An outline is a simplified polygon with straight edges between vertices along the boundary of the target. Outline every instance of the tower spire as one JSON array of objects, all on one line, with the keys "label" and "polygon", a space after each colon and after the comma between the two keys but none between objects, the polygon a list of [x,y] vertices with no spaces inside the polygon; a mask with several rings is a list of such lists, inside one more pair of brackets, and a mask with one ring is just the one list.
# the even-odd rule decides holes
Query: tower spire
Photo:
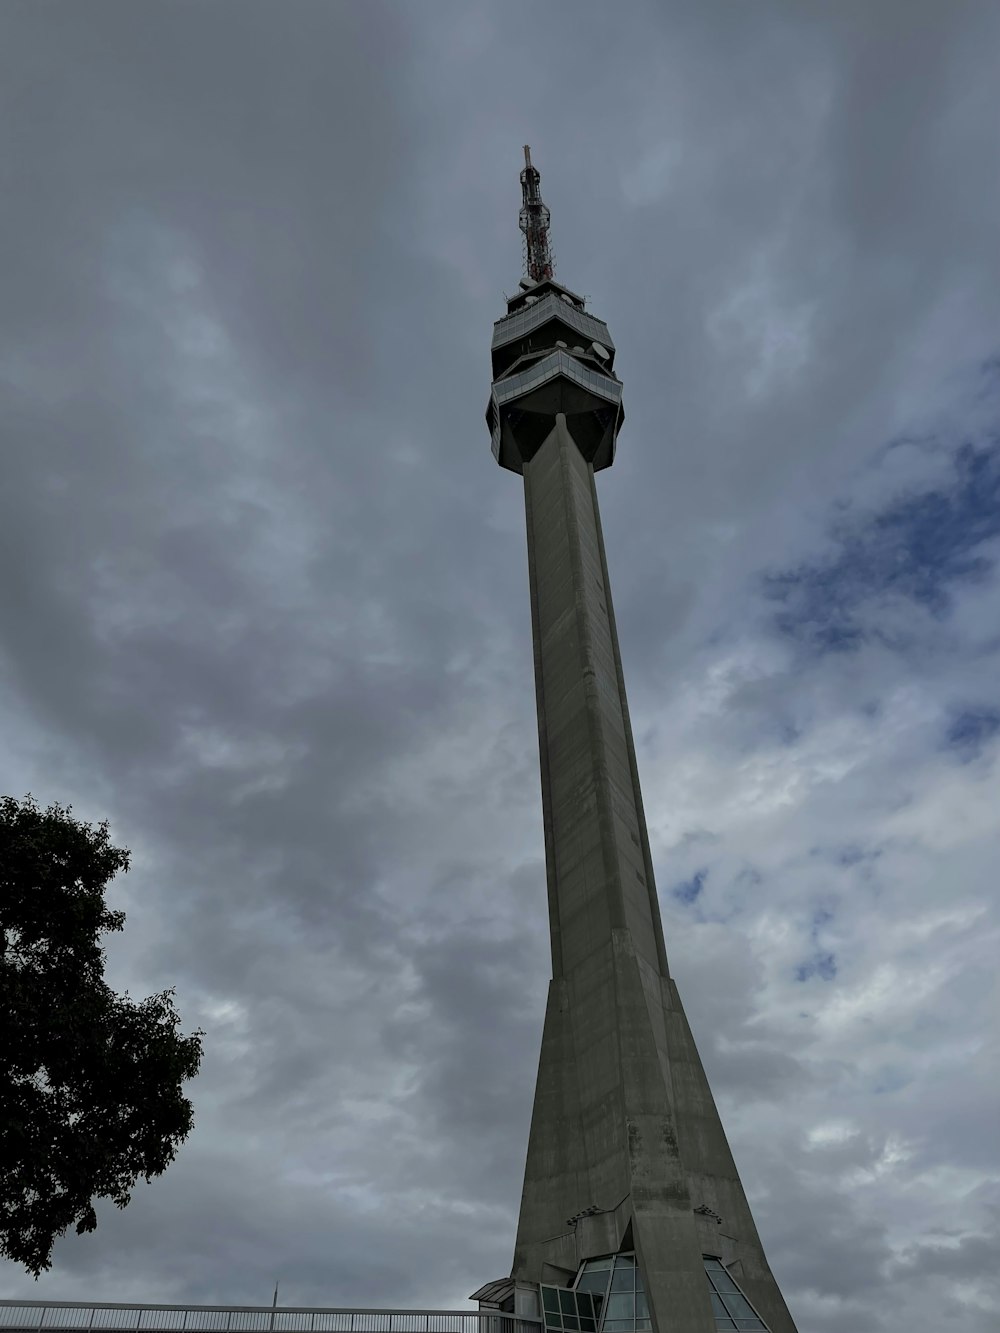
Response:
[{"label": "tower spire", "polygon": [[534,283],[553,278],[554,263],[550,247],[548,232],[550,220],[549,210],[540,197],[540,173],[531,161],[530,146],[524,145],[525,165],[520,174],[522,193],[522,205],[519,218],[519,226],[525,238],[525,269],[527,277]]}]

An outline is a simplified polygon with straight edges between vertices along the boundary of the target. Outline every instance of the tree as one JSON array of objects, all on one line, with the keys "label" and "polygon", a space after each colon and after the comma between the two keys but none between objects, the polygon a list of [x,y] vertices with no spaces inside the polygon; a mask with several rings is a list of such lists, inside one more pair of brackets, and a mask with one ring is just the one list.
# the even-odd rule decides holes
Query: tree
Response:
[{"label": "tree", "polygon": [[53,1242],[74,1223],[78,1234],[96,1229],[95,1199],[105,1198],[124,1208],[140,1175],[148,1181],[162,1173],[193,1126],[193,1111],[181,1088],[200,1068],[202,1032],[181,1036],[171,989],[138,1002],[114,993],[103,979],[105,956],[98,939],[103,932],[122,930],[125,913],[108,909],[103,896],[110,879],[129,866],[130,852],[111,845],[107,821],[94,828],[71,817],[71,808],[54,804],[42,811],[30,795],[23,800],[0,797],[0,1254],[24,1265],[36,1277],[50,1266]]}]

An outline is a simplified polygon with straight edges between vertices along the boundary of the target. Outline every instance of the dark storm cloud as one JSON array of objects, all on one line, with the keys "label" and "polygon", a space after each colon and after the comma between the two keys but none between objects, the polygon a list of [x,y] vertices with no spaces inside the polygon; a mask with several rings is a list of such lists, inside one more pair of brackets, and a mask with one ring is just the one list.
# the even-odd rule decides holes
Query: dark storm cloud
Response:
[{"label": "dark storm cloud", "polygon": [[[132,3],[8,3],[0,46],[4,163],[0,532],[5,789],[73,802],[136,851],[132,873],[113,890],[129,921],[109,950],[112,981],[138,995],[174,983],[185,1022],[209,1032],[192,1139],[169,1172],[87,1238],[67,1237],[38,1287],[12,1269],[5,1291],[56,1298],[267,1301],[277,1276],[290,1303],[449,1306],[508,1267],[547,975],[548,951],[520,487],[491,463],[484,427],[489,327],[518,278],[517,171],[521,143],[536,146],[562,277],[611,322],[626,383],[627,431],[600,492],[671,956],[775,1266],[805,1329],[901,1327],[891,1265],[911,1267],[962,1206],[973,1238],[989,1236],[990,1097],[980,1053],[993,966],[994,767],[995,456],[985,450],[999,285],[993,60],[999,25],[992,6],[636,3],[626,14],[598,5]],[[835,623],[866,630],[857,651],[796,660],[759,589],[766,570],[798,570],[793,609],[806,625],[834,580]],[[911,1275],[904,1319],[915,1331],[979,1319],[975,1243],[934,1292]],[[897,638],[920,652],[884,651],[860,613],[893,574],[904,586]],[[946,634],[915,618],[924,586],[950,599]],[[947,470],[906,438],[940,440]]]},{"label": "dark storm cloud", "polygon": [[[181,3],[139,8],[121,0],[104,0],[96,6],[14,4],[7,9],[6,72],[8,159],[13,165],[5,210],[8,241],[22,261],[7,271],[9,315],[23,338],[33,333],[49,345],[60,339],[73,360],[88,349],[76,341],[82,328],[100,341],[111,313],[101,303],[100,283],[119,233],[150,224],[179,230],[211,273],[211,287],[240,331],[244,354],[294,388],[303,375],[357,385],[370,354],[371,322],[362,318],[365,267],[374,261],[378,230],[357,225],[366,210],[374,218],[398,185],[408,157],[405,113],[393,94],[392,64],[405,57],[407,38],[403,17],[378,3],[352,9],[298,4],[278,23],[271,6],[252,1],[238,8]],[[321,250],[327,259],[320,269],[312,262]]]}]

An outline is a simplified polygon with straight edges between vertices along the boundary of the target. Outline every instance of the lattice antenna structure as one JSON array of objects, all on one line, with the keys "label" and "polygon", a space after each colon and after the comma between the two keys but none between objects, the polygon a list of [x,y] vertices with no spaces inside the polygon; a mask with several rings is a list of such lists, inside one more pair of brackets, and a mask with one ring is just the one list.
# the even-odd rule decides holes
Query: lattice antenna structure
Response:
[{"label": "lattice antenna structure", "polygon": [[523,201],[519,217],[519,225],[525,240],[525,270],[528,278],[534,283],[553,278],[554,262],[549,241],[550,212],[540,197],[540,173],[531,161],[530,146],[524,145],[525,165],[520,174]]}]

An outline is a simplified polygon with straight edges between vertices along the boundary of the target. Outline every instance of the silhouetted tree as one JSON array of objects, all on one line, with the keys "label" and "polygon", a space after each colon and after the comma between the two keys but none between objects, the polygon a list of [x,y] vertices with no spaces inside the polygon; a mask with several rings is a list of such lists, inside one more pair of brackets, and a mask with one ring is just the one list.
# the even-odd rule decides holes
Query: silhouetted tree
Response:
[{"label": "silhouetted tree", "polygon": [[128,870],[130,852],[110,845],[107,822],[95,828],[72,818],[70,809],[55,804],[43,811],[29,795],[23,800],[0,797],[0,1254],[24,1265],[35,1276],[50,1266],[53,1242],[74,1223],[78,1234],[96,1229],[95,1199],[107,1198],[123,1209],[140,1175],[147,1180],[162,1173],[191,1129],[194,1114],[181,1086],[200,1068],[202,1032],[181,1036],[171,989],[140,1002],[115,994],[103,980],[105,956],[98,939],[104,931],[121,931],[125,913],[107,909],[103,893],[116,872]]}]

